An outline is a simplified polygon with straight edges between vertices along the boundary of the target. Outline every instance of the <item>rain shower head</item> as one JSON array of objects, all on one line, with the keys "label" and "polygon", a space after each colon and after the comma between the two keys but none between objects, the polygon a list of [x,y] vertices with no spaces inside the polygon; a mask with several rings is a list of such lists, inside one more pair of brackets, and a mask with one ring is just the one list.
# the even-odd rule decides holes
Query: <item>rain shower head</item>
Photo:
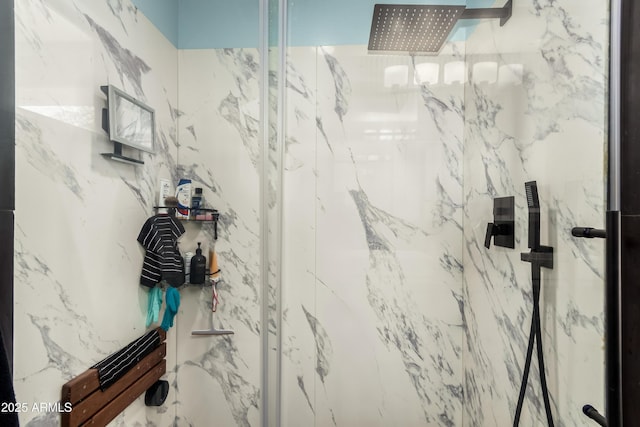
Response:
[{"label": "rain shower head", "polygon": [[369,52],[376,53],[402,53],[432,55],[438,54],[458,20],[463,19],[473,19],[500,18],[500,26],[504,25],[511,16],[512,6],[512,0],[508,0],[503,8],[490,8],[468,9],[464,6],[375,4],[368,47]]}]

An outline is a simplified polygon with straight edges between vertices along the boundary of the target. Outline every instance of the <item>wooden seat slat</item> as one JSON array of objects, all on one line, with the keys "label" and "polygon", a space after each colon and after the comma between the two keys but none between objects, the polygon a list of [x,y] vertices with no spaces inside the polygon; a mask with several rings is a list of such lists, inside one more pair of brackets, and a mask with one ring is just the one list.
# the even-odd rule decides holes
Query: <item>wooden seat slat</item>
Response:
[{"label": "wooden seat slat", "polygon": [[100,388],[97,369],[89,369],[64,384],[61,391],[61,402],[64,408],[65,403],[71,403],[71,411],[61,413],[61,427],[76,427],[82,425],[105,425],[114,418],[143,393],[166,372],[166,342],[166,332],[158,327],[162,344],[145,357],[114,383],[103,391]]}]

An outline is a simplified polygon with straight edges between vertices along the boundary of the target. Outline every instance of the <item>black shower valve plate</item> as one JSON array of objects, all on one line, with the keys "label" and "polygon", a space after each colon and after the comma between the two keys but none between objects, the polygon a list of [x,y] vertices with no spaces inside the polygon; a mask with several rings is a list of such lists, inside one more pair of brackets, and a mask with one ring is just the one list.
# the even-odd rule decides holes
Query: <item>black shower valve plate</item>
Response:
[{"label": "black shower valve plate", "polygon": [[499,233],[494,236],[494,245],[514,249],[515,247],[514,219],[515,215],[515,199],[513,196],[494,198],[494,208],[493,212],[494,216],[494,224],[499,228]]}]

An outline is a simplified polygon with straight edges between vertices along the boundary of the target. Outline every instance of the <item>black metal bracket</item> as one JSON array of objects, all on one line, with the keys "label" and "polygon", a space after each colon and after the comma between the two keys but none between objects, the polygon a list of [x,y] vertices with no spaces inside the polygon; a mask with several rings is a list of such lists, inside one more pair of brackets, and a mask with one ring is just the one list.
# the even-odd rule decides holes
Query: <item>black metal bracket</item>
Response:
[{"label": "black metal bracket", "polygon": [[[186,222],[201,223],[213,223],[214,231],[214,240],[218,240],[218,224],[220,215],[218,209],[202,208],[180,208],[185,209],[189,212],[189,218],[177,218]],[[157,213],[159,209],[166,209],[170,215],[174,217],[176,208],[173,206],[154,206],[153,208]],[[210,219],[203,219],[191,218],[191,213],[194,211],[204,213],[206,217],[210,214]]]},{"label": "black metal bracket", "polygon": [[459,19],[481,19],[500,18],[500,26],[502,26],[508,21],[512,14],[512,0],[508,0],[506,4],[501,8],[479,8],[465,9]]},{"label": "black metal bracket", "polygon": [[537,249],[533,249],[528,253],[521,253],[521,260],[527,262],[537,265],[544,268],[553,269],[554,265],[553,258],[553,247],[540,245]]},{"label": "black metal bracket", "polygon": [[122,153],[122,144],[114,141],[114,153],[101,153],[103,157],[123,163],[131,164],[136,165],[144,164],[144,161],[137,159],[125,156]]}]

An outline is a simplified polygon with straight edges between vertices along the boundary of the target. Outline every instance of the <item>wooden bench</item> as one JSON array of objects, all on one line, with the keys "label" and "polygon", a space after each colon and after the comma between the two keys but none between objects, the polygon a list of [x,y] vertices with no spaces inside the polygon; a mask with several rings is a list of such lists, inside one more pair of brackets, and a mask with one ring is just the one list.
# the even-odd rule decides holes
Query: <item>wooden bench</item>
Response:
[{"label": "wooden bench", "polygon": [[88,369],[62,386],[61,406],[65,409],[65,404],[71,403],[71,411],[61,413],[61,427],[90,426],[105,426],[148,389],[166,372],[166,332],[159,327],[161,344],[139,362],[123,376],[103,391],[100,388],[97,369]]}]

